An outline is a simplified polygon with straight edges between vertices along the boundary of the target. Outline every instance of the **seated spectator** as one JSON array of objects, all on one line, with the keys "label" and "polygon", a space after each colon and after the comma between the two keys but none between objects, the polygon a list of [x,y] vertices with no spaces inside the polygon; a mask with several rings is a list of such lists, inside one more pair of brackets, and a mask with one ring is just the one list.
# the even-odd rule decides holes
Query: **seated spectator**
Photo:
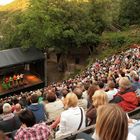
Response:
[{"label": "seated spectator", "polygon": [[15,116],[12,112],[12,108],[10,104],[9,103],[5,103],[3,106],[3,111],[2,120],[4,120],[0,122],[0,129],[5,132],[11,132],[19,128],[20,126],[21,125],[19,120],[17,116]]},{"label": "seated spectator", "polygon": [[116,103],[124,109],[122,110],[129,112],[127,111],[131,111],[135,109],[138,105],[138,100],[136,96],[136,94],[132,88],[130,80],[126,77],[124,77],[120,79],[119,82],[119,87],[120,91],[114,96],[113,100],[111,100],[111,103]]},{"label": "seated spectator", "polygon": [[16,114],[20,113],[20,112],[22,109],[20,104],[18,103],[15,105],[14,114]]},{"label": "seated spectator", "polygon": [[22,107],[23,108],[27,107],[28,105],[27,100],[28,96],[23,94],[22,94],[20,99],[19,102],[19,103]]},{"label": "seated spectator", "polygon": [[89,87],[88,92],[88,103],[87,108],[89,108],[92,104],[92,96],[94,95],[95,91],[99,89],[98,83],[96,82],[95,81],[92,85],[92,86]]},{"label": "seated spectator", "polygon": [[25,109],[26,110],[22,110],[19,115],[19,118],[22,124],[19,130],[18,129],[15,135],[15,138],[13,139],[18,140],[48,140],[48,138],[50,134],[50,130],[46,124],[45,123],[35,124],[36,122],[34,114],[33,115],[32,111]]},{"label": "seated spectator", "polygon": [[109,102],[111,99],[112,101],[114,94],[115,96],[118,91],[115,87],[115,83],[112,81],[108,81],[107,85],[108,87],[108,92],[106,92],[106,93],[108,97]]},{"label": "seated spectator", "polygon": [[45,109],[43,104],[39,104],[38,101],[38,95],[34,93],[34,94],[31,95],[31,100],[30,98],[31,102],[31,104],[32,105],[28,106],[28,110],[29,108],[34,114],[36,119],[36,123],[38,123],[46,120],[46,114]]},{"label": "seated spectator", "polygon": [[48,115],[48,119],[51,121],[56,119],[56,117],[60,116],[61,112],[64,111],[64,106],[61,100],[59,99],[57,99],[57,97],[55,93],[53,92],[48,92],[47,97],[46,96],[47,103],[45,105],[45,109]]},{"label": "seated spectator", "polygon": [[68,93],[66,97],[68,110],[67,110],[63,112],[62,112],[60,120],[59,131],[56,132],[56,137],[60,137],[60,136],[68,134],[83,128],[85,128],[85,114],[83,108],[80,107],[80,108],[76,105],[78,105],[78,100],[77,96],[73,93]]},{"label": "seated spectator", "polygon": [[132,85],[135,91],[138,89],[140,89],[140,85],[139,76],[137,75],[135,76],[134,76]]},{"label": "seated spectator", "polygon": [[79,107],[83,107],[84,110],[87,110],[87,100],[86,99],[82,99],[82,93],[83,93],[81,89],[80,88],[76,88],[73,90],[73,94],[74,92],[77,96],[78,98],[78,105]]},{"label": "seated spectator", "polygon": [[109,105],[104,105],[99,107],[97,111],[97,118],[95,132],[93,136],[94,139],[97,140],[136,140],[134,135],[130,134],[128,134],[128,122],[126,114],[120,107],[114,104],[107,104]]},{"label": "seated spectator", "polygon": [[87,100],[88,98],[88,92],[87,94],[88,89],[90,86],[90,82],[86,82],[88,83],[84,83],[84,86],[85,90],[83,92],[82,97]]},{"label": "seated spectator", "polygon": [[96,123],[96,113],[97,115],[96,111],[97,113],[97,108],[100,106],[108,103],[108,99],[106,93],[102,90],[98,90],[96,91],[95,91],[94,95],[92,97],[93,102],[91,107],[87,110],[86,114],[87,120],[88,121],[87,124],[88,126]]}]

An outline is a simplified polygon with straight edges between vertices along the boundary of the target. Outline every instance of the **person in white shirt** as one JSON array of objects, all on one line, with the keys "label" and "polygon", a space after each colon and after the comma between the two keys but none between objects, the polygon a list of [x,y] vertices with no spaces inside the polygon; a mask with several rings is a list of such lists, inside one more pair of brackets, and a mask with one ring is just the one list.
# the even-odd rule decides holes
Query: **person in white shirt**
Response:
[{"label": "person in white shirt", "polygon": [[56,133],[56,138],[57,138],[76,131],[80,129],[85,128],[85,113],[82,107],[78,107],[77,104],[78,104],[78,100],[77,96],[74,93],[70,92],[72,93],[68,93],[66,97],[66,104],[68,108],[67,110],[61,113],[61,115],[59,129]]},{"label": "person in white shirt", "polygon": [[108,97],[108,99],[109,101],[113,99],[113,97],[118,91],[115,87],[115,83],[112,81],[108,81],[107,85],[109,90],[107,93],[106,91],[106,93]]}]

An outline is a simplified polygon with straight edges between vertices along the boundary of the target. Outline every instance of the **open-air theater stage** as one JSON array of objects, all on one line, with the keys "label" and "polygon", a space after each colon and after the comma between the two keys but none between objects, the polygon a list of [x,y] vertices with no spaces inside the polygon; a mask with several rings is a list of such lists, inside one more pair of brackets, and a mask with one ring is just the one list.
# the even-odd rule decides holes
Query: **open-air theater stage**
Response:
[{"label": "open-air theater stage", "polygon": [[45,83],[45,57],[43,53],[39,50],[35,48],[31,48],[27,50],[20,48],[12,48],[14,49],[9,49],[0,51],[0,97],[6,96],[8,95],[17,94],[21,92],[29,91],[44,87]]}]

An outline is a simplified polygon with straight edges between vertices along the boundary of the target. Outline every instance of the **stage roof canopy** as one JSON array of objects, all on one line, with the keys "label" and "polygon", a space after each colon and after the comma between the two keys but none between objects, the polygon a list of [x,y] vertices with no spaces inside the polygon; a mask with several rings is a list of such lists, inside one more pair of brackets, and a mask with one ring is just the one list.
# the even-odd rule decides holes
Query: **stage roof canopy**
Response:
[{"label": "stage roof canopy", "polygon": [[6,67],[14,65],[22,64],[31,62],[39,60],[44,59],[44,54],[39,50],[35,48],[30,48],[26,50],[21,48],[12,48],[14,49],[9,49],[0,51],[0,68]]}]

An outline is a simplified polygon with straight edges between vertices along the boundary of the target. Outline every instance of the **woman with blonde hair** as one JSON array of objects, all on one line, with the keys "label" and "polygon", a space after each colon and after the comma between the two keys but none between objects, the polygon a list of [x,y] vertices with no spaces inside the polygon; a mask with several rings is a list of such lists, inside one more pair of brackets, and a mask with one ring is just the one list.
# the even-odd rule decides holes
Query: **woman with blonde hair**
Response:
[{"label": "woman with blonde hair", "polygon": [[56,137],[60,137],[60,136],[68,134],[83,128],[85,128],[85,115],[84,111],[82,107],[78,107],[77,104],[78,106],[78,99],[76,95],[72,92],[70,93],[68,93],[66,97],[66,105],[68,109],[62,112],[61,114],[60,121],[59,130],[60,131],[56,132]]},{"label": "woman with blonde hair", "polygon": [[95,92],[93,96],[92,95],[92,99],[93,103],[92,101],[92,106],[88,109],[86,114],[87,120],[87,125],[90,125],[95,124],[96,120],[96,116],[97,108],[100,106],[108,103],[108,98],[106,92],[102,90],[99,90],[95,91]]},{"label": "woman with blonde hair", "polygon": [[101,106],[97,109],[97,118],[96,123],[95,134],[93,136],[94,139],[97,140],[127,140],[131,139],[130,140],[134,139],[133,135],[128,135],[128,121],[126,113],[122,110],[122,108],[114,104],[109,104]]}]

